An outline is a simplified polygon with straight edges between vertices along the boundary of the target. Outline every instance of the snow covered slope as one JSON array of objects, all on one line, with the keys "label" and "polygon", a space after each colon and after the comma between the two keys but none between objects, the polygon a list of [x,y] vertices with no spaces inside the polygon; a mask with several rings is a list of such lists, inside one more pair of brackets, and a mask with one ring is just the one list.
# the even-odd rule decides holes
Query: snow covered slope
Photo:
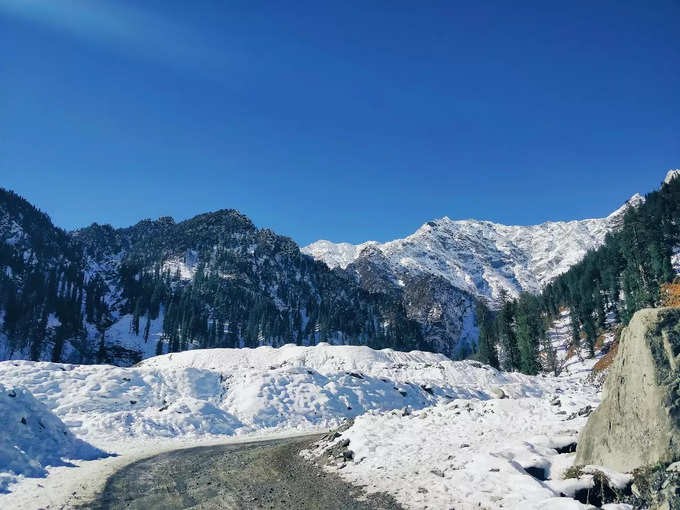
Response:
[{"label": "snow covered slope", "polygon": [[675,178],[679,176],[680,176],[680,169],[676,169],[674,170],[669,170],[664,180],[664,183],[668,183]]},{"label": "snow covered slope", "polygon": [[7,388],[0,383],[0,493],[6,492],[9,484],[16,481],[18,476],[41,477],[47,474],[45,466],[65,465],[67,459],[95,459],[106,455],[104,452],[75,437],[65,424],[58,418],[42,403],[36,400],[30,392],[22,388]]},{"label": "snow covered slope", "polygon": [[325,262],[330,268],[339,267],[344,268],[359,257],[363,249],[369,246],[380,246],[380,242],[370,241],[356,245],[344,242],[336,243],[326,240],[319,240],[301,249],[302,252],[312,256],[316,259]]},{"label": "snow covered slope", "polygon": [[599,247],[604,241],[605,235],[621,224],[623,215],[628,207],[640,204],[645,199],[637,193],[620,208],[605,218],[578,220],[566,222],[548,222],[531,226],[510,226],[479,220],[452,220],[447,217],[427,222],[410,236],[382,244],[370,241],[359,245],[318,241],[303,248],[303,252],[325,262],[331,267],[346,268],[364,257],[384,256],[396,280],[403,280],[406,276],[425,273],[443,278],[457,288],[479,297],[498,298],[502,289],[514,297],[521,291],[538,292],[544,285],[582,259],[588,250]]}]

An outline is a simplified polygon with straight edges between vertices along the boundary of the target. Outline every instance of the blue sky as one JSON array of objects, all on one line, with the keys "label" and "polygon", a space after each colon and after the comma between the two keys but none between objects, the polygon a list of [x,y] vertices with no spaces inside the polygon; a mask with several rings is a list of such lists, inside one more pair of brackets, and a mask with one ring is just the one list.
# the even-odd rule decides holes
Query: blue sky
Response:
[{"label": "blue sky", "polygon": [[69,230],[95,221],[125,227],[143,218],[170,215],[179,220],[213,209],[238,208],[259,226],[271,228],[304,244],[320,238],[338,241],[387,240],[409,234],[428,219],[444,216],[524,224],[607,215],[634,193],[655,189],[669,168],[680,168],[680,37],[680,4],[672,1],[638,2],[282,2],[43,0],[0,0],[0,186],[13,189],[50,214],[56,224]]}]

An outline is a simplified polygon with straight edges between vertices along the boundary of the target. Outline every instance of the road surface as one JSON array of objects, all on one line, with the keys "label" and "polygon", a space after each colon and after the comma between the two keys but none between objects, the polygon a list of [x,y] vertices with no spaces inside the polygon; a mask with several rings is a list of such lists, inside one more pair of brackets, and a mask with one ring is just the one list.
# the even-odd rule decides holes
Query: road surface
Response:
[{"label": "road surface", "polygon": [[390,496],[376,495],[361,498],[361,491],[337,477],[323,472],[299,456],[298,452],[320,436],[300,437],[247,443],[200,447],[171,451],[129,464],[111,476],[97,499],[81,507],[98,510],[167,510],[184,509],[207,510],[219,509],[328,510],[367,510],[371,509],[394,510],[401,508]]}]

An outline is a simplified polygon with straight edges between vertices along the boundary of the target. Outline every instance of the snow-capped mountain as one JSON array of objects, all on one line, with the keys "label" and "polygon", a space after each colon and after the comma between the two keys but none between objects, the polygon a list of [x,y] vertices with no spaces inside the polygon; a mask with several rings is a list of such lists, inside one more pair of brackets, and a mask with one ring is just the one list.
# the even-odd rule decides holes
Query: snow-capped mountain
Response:
[{"label": "snow-capped mountain", "polygon": [[350,268],[363,259],[380,257],[393,276],[395,282],[403,286],[404,279],[419,274],[432,275],[443,279],[459,289],[474,296],[496,300],[504,290],[509,296],[517,296],[521,291],[538,292],[549,282],[581,260],[587,252],[603,244],[606,234],[618,227],[626,210],[643,202],[645,198],[636,193],[620,208],[605,218],[579,220],[564,222],[550,222],[529,226],[512,226],[477,220],[452,220],[447,217],[427,222],[410,236],[385,243],[370,241],[357,245],[320,240],[305,247],[301,250],[331,267]]},{"label": "snow-capped mountain", "polygon": [[[16,194],[0,189],[0,359],[21,359],[132,364],[150,355],[196,348],[320,343],[360,344],[383,348],[431,350],[453,356],[465,353],[476,341],[475,303],[481,297],[492,304],[505,292],[512,297],[523,291],[536,292],[604,242],[606,234],[621,225],[625,211],[645,200],[638,194],[606,218],[564,222],[548,222],[533,226],[507,226],[486,221],[441,219],[430,221],[406,238],[384,243],[371,241],[357,245],[320,241],[300,250],[291,239],[257,227],[241,212],[225,209],[176,223],[172,218],[147,219],[123,230],[97,224],[69,233],[54,226],[48,216]],[[668,172],[667,181],[680,172]]]},{"label": "snow-capped mountain", "polygon": [[679,176],[680,176],[680,169],[677,169],[673,170],[669,170],[663,182],[667,184],[675,178]]},{"label": "snow-capped mountain", "polygon": [[605,218],[558,222],[548,222],[531,226],[508,226],[487,221],[471,220],[454,221],[447,217],[427,222],[410,236],[385,243],[370,241],[357,245],[319,241],[303,248],[302,252],[326,263],[329,267],[349,273],[368,291],[400,297],[408,318],[420,324],[426,341],[438,351],[451,356],[459,356],[473,347],[477,337],[474,305],[479,298],[493,306],[499,302],[503,294],[513,297],[524,291],[537,293],[549,282],[581,260],[587,252],[602,245],[607,234],[621,225],[625,211],[642,203],[645,199],[637,193],[621,207]]}]

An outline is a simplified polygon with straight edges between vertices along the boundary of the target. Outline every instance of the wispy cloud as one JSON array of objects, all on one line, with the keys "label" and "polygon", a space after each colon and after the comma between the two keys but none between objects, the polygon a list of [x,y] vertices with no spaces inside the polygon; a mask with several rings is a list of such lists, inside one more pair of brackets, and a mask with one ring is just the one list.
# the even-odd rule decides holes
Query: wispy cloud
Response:
[{"label": "wispy cloud", "polygon": [[134,56],[152,60],[176,67],[197,70],[214,71],[220,68],[226,59],[225,55],[201,35],[188,27],[171,21],[160,13],[132,6],[128,3],[99,0],[0,0],[0,15],[20,18],[31,21],[93,43],[105,45],[116,51]]}]

